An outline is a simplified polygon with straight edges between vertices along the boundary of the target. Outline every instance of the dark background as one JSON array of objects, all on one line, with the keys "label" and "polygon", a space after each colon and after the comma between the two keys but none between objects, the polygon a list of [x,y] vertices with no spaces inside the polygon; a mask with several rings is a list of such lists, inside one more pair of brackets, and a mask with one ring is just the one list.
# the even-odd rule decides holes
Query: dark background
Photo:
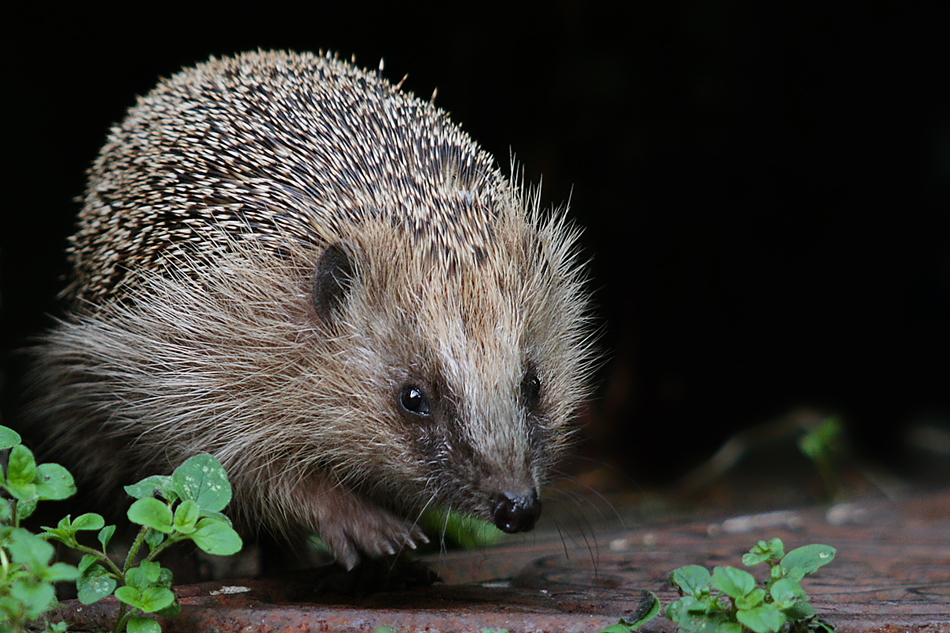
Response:
[{"label": "dark background", "polygon": [[385,57],[385,76],[426,98],[438,87],[437,103],[492,153],[506,171],[511,152],[524,164],[529,180],[543,179],[546,206],[571,199],[572,215],[583,226],[607,358],[591,417],[594,453],[618,464],[641,483],[673,478],[730,435],[803,404],[841,412],[865,456],[893,463],[904,429],[923,420],[950,426],[947,361],[950,356],[950,235],[943,229],[950,201],[950,3],[672,1],[639,3],[463,4],[309,3],[304,10],[275,3],[223,3],[216,9],[133,3],[116,15],[77,4],[62,10],[19,8],[5,11],[2,23],[3,70],[2,351],[7,375],[3,419],[13,419],[21,361],[9,353],[48,325],[65,267],[63,251],[84,185],[84,174],[113,122],[160,78],[205,58],[254,48],[330,49],[373,69]]}]

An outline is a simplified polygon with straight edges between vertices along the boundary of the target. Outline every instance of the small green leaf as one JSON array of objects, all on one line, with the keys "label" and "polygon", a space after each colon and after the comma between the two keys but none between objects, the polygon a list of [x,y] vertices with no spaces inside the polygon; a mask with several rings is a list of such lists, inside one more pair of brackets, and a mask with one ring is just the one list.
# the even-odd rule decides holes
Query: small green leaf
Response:
[{"label": "small green leaf", "polygon": [[693,596],[697,598],[709,592],[710,574],[706,568],[696,565],[689,565],[674,570],[670,576],[670,583],[678,588],[684,594]]},{"label": "small green leaf", "polygon": [[95,565],[86,570],[77,582],[78,598],[82,604],[92,604],[110,595],[116,589],[117,581],[100,565]]},{"label": "small green leaf", "polygon": [[225,508],[231,499],[232,493],[225,469],[216,458],[209,454],[200,454],[189,459],[176,469],[172,476],[174,489],[182,499],[190,499],[196,501],[202,510],[219,512]]},{"label": "small green leaf", "polygon": [[41,500],[59,500],[69,498],[75,494],[76,488],[73,478],[69,471],[61,465],[53,463],[40,464],[36,469],[36,476],[35,481],[37,494]]},{"label": "small green leaf", "polygon": [[766,561],[771,557],[767,554],[759,553],[751,553],[751,552],[743,555],[741,559],[743,564],[747,566],[751,567]]},{"label": "small green leaf", "polygon": [[137,588],[128,585],[116,588],[113,595],[122,602],[136,608],[140,608],[141,598],[141,593]]},{"label": "small green leaf", "polygon": [[710,633],[716,630],[717,626],[727,622],[726,614],[718,609],[708,595],[702,600],[698,600],[692,596],[686,595],[679,600],[669,604],[665,610],[666,617],[676,623],[685,631],[694,633],[699,632]]},{"label": "small green leaf", "polygon": [[817,461],[831,455],[842,442],[845,434],[841,421],[835,415],[825,419],[823,423],[817,428],[809,430],[799,441],[799,448],[813,461]]},{"label": "small green leaf", "polygon": [[166,539],[166,535],[156,530],[148,530],[144,539],[151,551],[155,551]]},{"label": "small green leaf", "polygon": [[761,540],[748,552],[742,556],[742,563],[748,566],[753,566],[769,559],[770,555],[770,551],[768,545],[765,541]]},{"label": "small green leaf", "polygon": [[797,548],[788,553],[781,561],[781,565],[786,571],[786,576],[798,581],[806,575],[831,562],[836,554],[835,548],[825,545],[813,544]]},{"label": "small green leaf", "polygon": [[25,565],[35,574],[39,575],[45,571],[55,552],[54,547],[43,539],[22,528],[17,528],[12,532],[10,542],[8,547],[13,561]]},{"label": "small green leaf", "polygon": [[[39,497],[36,492],[36,485],[32,483],[20,483],[8,481],[6,487],[10,494],[16,499],[21,502],[32,504],[34,510]],[[21,514],[19,506],[18,508],[18,514]],[[33,514],[31,509],[30,514]]]},{"label": "small green leaf", "polygon": [[151,613],[165,608],[171,605],[175,600],[175,594],[169,589],[161,587],[151,587],[141,592],[140,605],[138,607],[147,613]]},{"label": "small green leaf", "polygon": [[140,498],[132,504],[127,513],[129,520],[137,524],[146,526],[164,533],[171,533],[173,529],[172,524],[173,517],[172,512],[166,503],[154,498]]},{"label": "small green leaf", "polygon": [[43,531],[42,535],[59,541],[70,547],[76,547],[78,544],[75,537],[75,531],[70,524],[69,515],[60,521],[57,528],[42,527]]},{"label": "small green leaf", "polygon": [[664,611],[665,616],[670,620],[682,626],[681,621],[683,615],[687,612],[690,602],[695,603],[696,599],[691,596],[685,596],[679,600],[669,603],[666,607]]},{"label": "small green leaf", "polygon": [[815,610],[805,598],[796,603],[780,609],[790,621],[802,621],[815,615]]},{"label": "small green leaf", "polygon": [[125,580],[126,586],[132,587],[139,590],[143,590],[151,586],[144,571],[140,565],[127,570]]},{"label": "small green leaf", "polygon": [[785,615],[794,620],[804,619],[814,614],[814,610],[809,603],[807,594],[798,582],[789,578],[782,578],[773,583],[770,592],[774,603]]},{"label": "small green leaf", "polygon": [[140,616],[135,616],[129,620],[126,629],[127,633],[161,633],[162,629],[159,623],[152,619]]},{"label": "small green leaf", "polygon": [[24,579],[17,579],[10,590],[10,595],[21,602],[28,618],[35,619],[44,613],[55,601],[55,591],[51,583]]},{"label": "small green leaf", "polygon": [[756,579],[750,574],[742,570],[728,566],[718,566],[714,568],[711,580],[711,586],[718,589],[734,599],[745,596],[751,592],[756,588]]},{"label": "small green leaf", "polygon": [[57,562],[50,566],[45,574],[44,579],[51,582],[72,581],[76,580],[80,577],[80,573],[76,566],[61,562]]},{"label": "small green leaf", "polygon": [[[19,498],[16,506],[17,510],[16,512],[18,520],[22,521],[32,515],[36,509],[38,501],[38,498],[34,495],[28,498]],[[27,485],[32,487],[32,484]]]},{"label": "small green leaf", "polygon": [[775,603],[790,602],[807,595],[805,591],[797,581],[789,578],[781,578],[771,585],[770,593]]},{"label": "small green leaf", "polygon": [[735,604],[737,608],[746,610],[754,608],[764,600],[766,593],[764,589],[760,588],[756,588],[748,594],[735,599]]},{"label": "small green leaf", "polygon": [[181,612],[181,605],[177,600],[169,606],[154,612],[157,615],[164,617],[174,617],[178,616]]},{"label": "small green leaf", "polygon": [[163,497],[169,501],[174,501],[178,498],[170,498],[170,495],[175,495],[172,486],[172,478],[169,476],[154,475],[146,478],[132,485],[123,487],[127,493],[134,498],[139,499],[154,497],[156,493]]},{"label": "small green leaf", "polygon": [[155,582],[155,586],[163,587],[168,588],[172,588],[173,582],[173,576],[172,571],[166,568],[161,567],[158,579]]},{"label": "small green leaf", "polygon": [[5,426],[0,425],[0,450],[4,450],[12,448],[21,443],[21,438],[19,434],[13,430]]},{"label": "small green leaf", "polygon": [[162,568],[158,562],[152,561],[142,561],[139,566],[141,568],[147,582],[151,584],[155,584],[159,580]]},{"label": "small green leaf", "polygon": [[749,552],[742,557],[742,562],[747,566],[753,566],[763,562],[774,560],[780,560],[784,555],[784,545],[780,538],[773,538],[768,542],[760,540]]},{"label": "small green leaf", "polygon": [[102,546],[104,552],[106,551],[113,535],[116,529],[116,525],[108,525],[101,529],[98,534],[97,537]]},{"label": "small green leaf", "polygon": [[200,514],[201,518],[205,518],[219,521],[233,527],[233,524],[229,517],[224,514],[223,513],[205,510],[201,510]]},{"label": "small green leaf", "polygon": [[785,552],[784,545],[783,541],[779,538],[773,538],[768,542],[768,547],[771,552],[773,558],[779,560],[785,556]]},{"label": "small green leaf", "polygon": [[171,590],[161,587],[150,587],[142,590],[129,586],[123,586],[115,590],[116,597],[121,601],[131,606],[141,610],[147,613],[158,611],[171,605],[175,600],[175,595]]},{"label": "small green leaf", "polygon": [[200,510],[197,502],[190,499],[185,499],[178,507],[175,512],[174,519],[174,526],[175,530],[182,534],[190,534],[194,532],[198,521],[200,517]]},{"label": "small green leaf", "polygon": [[36,465],[34,457],[31,451],[20,443],[12,448],[8,458],[7,475],[8,484],[33,484],[36,474]]},{"label": "small green leaf", "polygon": [[660,610],[660,602],[655,594],[644,589],[641,593],[641,599],[635,611],[632,615],[630,619],[625,618],[621,618],[619,624],[627,627],[629,631],[636,631],[644,624],[657,616]]},{"label": "small green leaf", "polygon": [[202,519],[198,524],[195,532],[189,536],[198,547],[209,554],[218,555],[230,555],[240,551],[243,545],[241,538],[231,527],[218,521]]},{"label": "small green leaf", "polygon": [[89,554],[84,554],[78,566],[80,573],[85,573],[93,564],[97,563],[99,559],[98,556],[93,555]]},{"label": "small green leaf", "polygon": [[736,617],[739,622],[756,633],[778,633],[786,623],[787,619],[785,615],[779,611],[777,607],[771,603],[764,603],[751,610],[741,610],[737,612]]},{"label": "small green leaf", "polygon": [[72,528],[76,530],[101,530],[106,523],[101,515],[95,513],[86,513],[76,518],[72,523]]}]

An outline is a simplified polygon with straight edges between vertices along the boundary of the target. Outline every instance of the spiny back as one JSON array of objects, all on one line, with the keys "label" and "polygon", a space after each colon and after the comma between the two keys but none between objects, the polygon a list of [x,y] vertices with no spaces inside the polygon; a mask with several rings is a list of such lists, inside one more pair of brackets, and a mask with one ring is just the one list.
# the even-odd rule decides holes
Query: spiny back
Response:
[{"label": "spiny back", "polygon": [[453,124],[442,111],[372,74],[327,55],[258,52],[210,61],[178,73],[141,98],[122,123],[115,126],[93,167],[77,234],[71,238],[69,256],[75,275],[65,293],[80,310],[124,297],[134,271],[159,270],[177,262],[211,261],[239,239],[251,237],[267,242],[281,255],[285,239],[325,246],[366,221],[384,222],[410,237],[412,245],[448,266],[481,261],[489,250],[498,209],[510,208],[510,188],[487,154]]}]

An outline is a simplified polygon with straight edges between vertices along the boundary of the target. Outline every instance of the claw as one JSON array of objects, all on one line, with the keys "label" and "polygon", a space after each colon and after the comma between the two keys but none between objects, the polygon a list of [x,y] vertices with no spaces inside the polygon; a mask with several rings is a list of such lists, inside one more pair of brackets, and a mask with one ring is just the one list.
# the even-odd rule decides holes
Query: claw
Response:
[{"label": "claw", "polygon": [[337,562],[341,564],[347,571],[352,571],[360,561],[360,557],[356,550],[350,545],[339,549],[337,553]]}]

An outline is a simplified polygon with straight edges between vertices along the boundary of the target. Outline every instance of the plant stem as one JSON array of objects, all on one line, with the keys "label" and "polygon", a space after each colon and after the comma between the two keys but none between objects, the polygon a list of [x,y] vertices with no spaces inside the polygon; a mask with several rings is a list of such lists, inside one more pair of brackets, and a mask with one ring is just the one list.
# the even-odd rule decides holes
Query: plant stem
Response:
[{"label": "plant stem", "polygon": [[145,560],[151,562],[162,552],[168,547],[181,541],[187,539],[183,538],[176,538],[177,535],[171,535],[162,543],[153,550],[146,556]]},{"label": "plant stem", "polygon": [[72,548],[81,552],[95,556],[98,560],[106,562],[115,576],[120,580],[123,576],[123,571],[103,552],[77,543]]},{"label": "plant stem", "polygon": [[130,549],[122,570],[123,576],[132,566],[144,541],[146,534],[150,528],[143,526],[136,537]]},{"label": "plant stem", "polygon": [[133,616],[135,612],[134,611],[126,613],[127,607],[126,603],[122,603],[122,606],[116,626],[113,633],[121,633],[125,628],[127,623]]},{"label": "plant stem", "polygon": [[[132,566],[144,540],[145,536],[150,528],[143,526],[136,537],[129,551],[121,573],[121,580],[123,585],[125,585],[125,575]],[[120,602],[120,606],[119,615],[116,626],[113,631],[116,633],[121,633],[124,626],[133,614],[128,612],[128,606],[125,602]]]}]

